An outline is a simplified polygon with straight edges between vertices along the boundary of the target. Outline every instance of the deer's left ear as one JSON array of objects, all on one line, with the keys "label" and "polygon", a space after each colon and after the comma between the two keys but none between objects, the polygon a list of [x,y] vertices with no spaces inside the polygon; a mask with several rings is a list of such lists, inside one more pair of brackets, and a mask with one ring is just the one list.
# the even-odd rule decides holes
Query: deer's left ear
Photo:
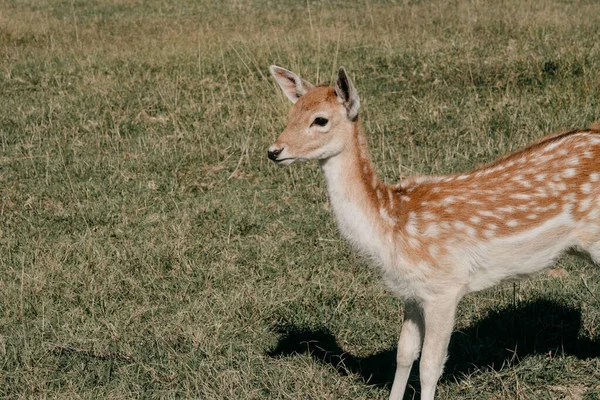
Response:
[{"label": "deer's left ear", "polygon": [[283,68],[271,64],[270,70],[273,76],[287,97],[294,103],[309,90],[315,86],[306,81],[295,74]]},{"label": "deer's left ear", "polygon": [[338,76],[335,87],[335,91],[337,95],[338,100],[343,104],[347,111],[347,115],[350,120],[356,120],[360,106],[360,100],[357,92],[352,82],[349,78],[344,67],[341,67],[338,72]]}]

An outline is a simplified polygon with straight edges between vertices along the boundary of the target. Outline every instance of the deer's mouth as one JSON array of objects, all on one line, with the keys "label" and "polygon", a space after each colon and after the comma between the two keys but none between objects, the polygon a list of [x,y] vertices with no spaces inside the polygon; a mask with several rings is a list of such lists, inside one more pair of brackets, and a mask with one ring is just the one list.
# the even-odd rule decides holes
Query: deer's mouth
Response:
[{"label": "deer's mouth", "polygon": [[282,166],[286,166],[291,164],[297,160],[297,158],[292,157],[288,157],[286,158],[278,159],[274,159],[273,162],[277,165]]}]

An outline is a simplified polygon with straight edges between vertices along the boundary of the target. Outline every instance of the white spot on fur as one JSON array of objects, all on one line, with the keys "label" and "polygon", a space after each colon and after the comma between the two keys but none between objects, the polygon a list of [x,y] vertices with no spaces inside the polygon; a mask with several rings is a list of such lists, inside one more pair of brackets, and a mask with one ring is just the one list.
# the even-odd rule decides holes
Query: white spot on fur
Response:
[{"label": "white spot on fur", "polygon": [[425,212],[421,214],[421,218],[425,220],[432,220],[437,218],[437,216],[430,212]]},{"label": "white spot on fur", "polygon": [[528,188],[532,186],[532,184],[527,180],[522,180],[517,182],[519,183],[519,184],[523,186]]},{"label": "white spot on fur", "polygon": [[460,221],[454,221],[452,224],[455,229],[464,229],[465,227],[465,226],[464,222]]},{"label": "white spot on fur", "polygon": [[556,203],[553,203],[549,205],[544,207],[543,206],[539,206],[534,208],[533,211],[538,212],[546,212],[557,208],[558,207]]},{"label": "white spot on fur", "polygon": [[567,178],[575,176],[576,172],[577,171],[573,168],[568,168],[563,172],[563,176]]},{"label": "white spot on fur", "polygon": [[491,217],[496,218],[500,218],[497,215],[490,211],[486,210],[478,210],[477,213],[483,216]]},{"label": "white spot on fur", "polygon": [[581,184],[581,189],[582,193],[587,194],[589,194],[591,191],[591,185],[590,183],[586,183],[582,185]]},{"label": "white spot on fur", "polygon": [[598,173],[594,173],[590,174],[590,181],[593,182],[597,182],[600,178],[600,174]]},{"label": "white spot on fur", "polygon": [[477,232],[476,233],[476,229],[470,226],[466,226],[466,230],[467,234],[471,237],[475,237]]},{"label": "white spot on fur", "polygon": [[503,213],[511,213],[515,211],[515,208],[512,206],[503,206],[505,207],[501,207],[497,208],[497,211]]},{"label": "white spot on fur", "polygon": [[567,190],[567,187],[565,183],[563,182],[556,183],[552,182],[548,182],[548,185],[551,190],[556,191],[563,191]]},{"label": "white spot on fur", "polygon": [[590,208],[591,204],[591,198],[587,198],[583,200],[580,202],[578,209],[580,212],[584,212],[588,210]]},{"label": "white spot on fur", "polygon": [[476,216],[473,216],[469,218],[469,221],[474,224],[479,224],[477,223],[481,222],[481,218]]},{"label": "white spot on fur", "polygon": [[429,236],[434,238],[438,236],[440,232],[439,230],[439,226],[435,223],[431,222],[433,223],[428,224],[423,233],[425,236]]},{"label": "white spot on fur", "polygon": [[518,220],[512,219],[506,222],[507,227],[508,226],[511,227],[515,227],[519,225],[519,222],[517,221]]},{"label": "white spot on fur", "polygon": [[575,166],[579,165],[579,159],[576,157],[572,157],[567,160],[566,164],[570,166]]},{"label": "white spot on fur", "polygon": [[484,203],[480,202],[482,201],[474,200],[470,200],[466,203],[474,205],[483,205]]},{"label": "white spot on fur", "polygon": [[551,160],[554,157],[551,155],[543,155],[545,156],[540,156],[536,158],[536,163],[539,164],[544,164]]},{"label": "white spot on fur", "polygon": [[569,193],[565,195],[563,199],[568,202],[574,202],[576,197],[575,193]]},{"label": "white spot on fur", "polygon": [[542,173],[537,175],[536,174],[535,180],[539,182],[545,180],[547,175],[546,173]]},{"label": "white spot on fur", "polygon": [[483,232],[484,236],[488,237],[486,238],[491,238],[495,237],[495,233],[494,231],[486,230],[484,231]]},{"label": "white spot on fur", "polygon": [[537,187],[534,194],[536,197],[540,197],[544,198],[547,197],[547,193],[545,189],[541,187]]},{"label": "white spot on fur", "polygon": [[393,226],[396,224],[396,220],[390,216],[384,208],[380,208],[379,212],[381,217],[392,226]]},{"label": "white spot on fur", "polygon": [[432,244],[430,245],[429,246],[429,253],[430,253],[432,257],[436,258],[439,254],[439,248],[436,244]]},{"label": "white spot on fur", "polygon": [[531,197],[531,195],[520,193],[515,193],[517,194],[513,194],[509,195],[510,198],[526,200],[529,200]]},{"label": "white spot on fur", "polygon": [[545,147],[543,150],[544,152],[548,152],[552,150],[561,144],[561,141],[556,141],[546,146]]},{"label": "white spot on fur", "polygon": [[417,226],[416,228],[417,221],[417,217],[415,212],[410,212],[408,216],[407,222],[406,225],[406,231],[408,235],[415,236],[417,233]]},{"label": "white spot on fur", "polygon": [[451,204],[455,202],[455,197],[453,196],[448,196],[441,201],[441,205],[447,205]]}]

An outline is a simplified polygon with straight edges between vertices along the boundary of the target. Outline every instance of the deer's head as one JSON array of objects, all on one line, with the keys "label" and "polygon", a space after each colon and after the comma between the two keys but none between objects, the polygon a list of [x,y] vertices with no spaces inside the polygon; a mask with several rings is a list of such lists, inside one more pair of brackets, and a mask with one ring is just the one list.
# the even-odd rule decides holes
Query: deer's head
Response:
[{"label": "deer's head", "polygon": [[268,150],[268,157],[278,165],[288,165],[294,162],[314,159],[323,160],[333,157],[341,153],[352,139],[352,125],[357,119],[360,100],[356,90],[343,67],[339,69],[338,75],[335,87],[327,86],[315,86],[289,71],[273,65],[269,69],[286,96],[292,101],[293,105],[288,116],[288,124],[283,132]]}]

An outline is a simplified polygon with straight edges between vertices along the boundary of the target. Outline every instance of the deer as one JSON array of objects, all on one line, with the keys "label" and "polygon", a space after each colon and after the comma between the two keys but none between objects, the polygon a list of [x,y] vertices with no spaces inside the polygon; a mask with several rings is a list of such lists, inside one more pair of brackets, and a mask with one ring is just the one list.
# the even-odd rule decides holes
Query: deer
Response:
[{"label": "deer", "polygon": [[316,86],[284,68],[272,65],[270,71],[276,82],[293,105],[289,111],[287,126],[267,151],[267,157],[280,167],[316,159],[325,178],[329,200],[341,234],[353,247],[376,265],[387,287],[404,302],[403,320],[398,343],[395,374],[389,399],[403,399],[412,364],[419,358],[421,399],[432,400],[442,373],[459,302],[466,294],[484,290],[503,282],[521,279],[550,267],[564,253],[571,250],[590,257],[596,263],[600,263],[600,126],[597,122],[590,128],[552,134],[470,172],[445,175],[408,177],[393,185],[385,184],[379,178],[370,159],[367,140],[358,116],[360,100],[357,90],[343,67],[338,70],[335,86]]}]

